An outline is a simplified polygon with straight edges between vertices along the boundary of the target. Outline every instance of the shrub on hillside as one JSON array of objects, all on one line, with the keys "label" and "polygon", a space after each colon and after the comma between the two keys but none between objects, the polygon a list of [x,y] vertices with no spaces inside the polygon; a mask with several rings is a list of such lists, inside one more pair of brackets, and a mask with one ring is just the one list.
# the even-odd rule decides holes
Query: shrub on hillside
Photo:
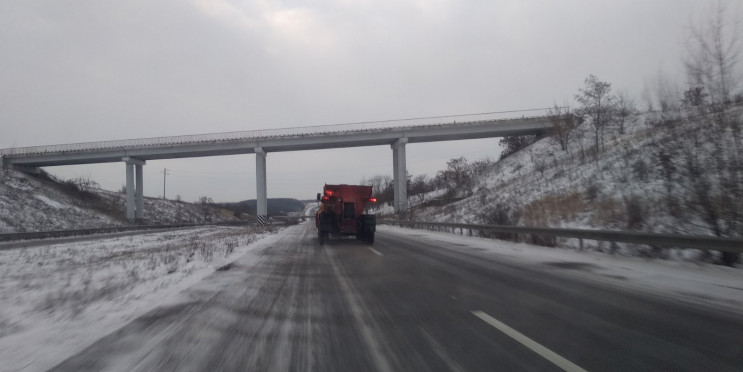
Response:
[{"label": "shrub on hillside", "polygon": [[[511,226],[516,226],[519,222],[521,215],[521,211],[518,207],[503,203],[496,203],[494,204],[486,205],[483,212],[478,217],[485,224]],[[488,232],[484,232],[482,236],[504,240],[517,240],[517,235],[510,233]]]}]

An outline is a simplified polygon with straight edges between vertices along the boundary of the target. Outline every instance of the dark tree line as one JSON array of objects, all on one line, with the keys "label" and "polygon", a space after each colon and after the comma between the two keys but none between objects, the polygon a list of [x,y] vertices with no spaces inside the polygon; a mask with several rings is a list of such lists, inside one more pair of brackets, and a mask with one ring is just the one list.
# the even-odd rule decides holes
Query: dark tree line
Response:
[{"label": "dark tree line", "polygon": [[499,142],[502,148],[500,159],[503,159],[525,148],[533,143],[537,140],[537,135],[528,135],[526,136],[507,136],[502,138]]}]

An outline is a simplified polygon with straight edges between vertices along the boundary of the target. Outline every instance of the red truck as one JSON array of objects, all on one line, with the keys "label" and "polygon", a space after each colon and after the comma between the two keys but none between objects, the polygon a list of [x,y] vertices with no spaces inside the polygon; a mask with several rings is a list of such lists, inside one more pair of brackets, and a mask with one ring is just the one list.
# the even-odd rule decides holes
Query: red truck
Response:
[{"label": "red truck", "polygon": [[376,215],[364,213],[368,202],[377,202],[372,196],[372,187],[359,185],[332,185],[326,184],[323,189],[323,193],[318,193],[316,197],[321,206],[316,214],[316,225],[318,233],[318,238],[321,245],[325,243],[330,235],[337,236],[348,236],[355,235],[356,239],[360,240],[367,244],[373,244],[376,227]]}]

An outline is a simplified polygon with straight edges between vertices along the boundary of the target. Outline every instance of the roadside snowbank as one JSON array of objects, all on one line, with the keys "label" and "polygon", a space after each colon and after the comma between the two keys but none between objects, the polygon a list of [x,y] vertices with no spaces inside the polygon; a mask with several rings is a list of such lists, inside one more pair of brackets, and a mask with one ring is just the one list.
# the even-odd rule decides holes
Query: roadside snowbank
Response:
[{"label": "roadside snowbank", "polygon": [[187,301],[180,292],[198,282],[219,268],[237,259],[250,259],[251,253],[266,246],[277,238],[276,229],[271,230],[241,227],[210,227],[95,240],[5,251],[0,252],[0,371],[27,371],[46,370],[86,347],[99,338],[112,332],[155,307]]}]

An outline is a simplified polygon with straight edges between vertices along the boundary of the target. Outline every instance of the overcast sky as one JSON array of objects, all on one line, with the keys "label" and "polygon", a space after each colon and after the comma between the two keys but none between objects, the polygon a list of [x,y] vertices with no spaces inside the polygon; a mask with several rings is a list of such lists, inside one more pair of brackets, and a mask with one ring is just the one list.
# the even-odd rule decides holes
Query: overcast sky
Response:
[{"label": "overcast sky", "polygon": [[[560,1],[364,0],[263,1],[196,0],[56,1],[0,1],[0,148],[22,146],[247,130],[536,108],[569,102],[590,73],[639,98],[644,82],[661,72],[680,75],[685,27],[696,12],[704,11],[707,0]],[[363,176],[392,173],[392,152],[388,146],[268,154],[268,197],[312,198],[324,183],[358,183]],[[205,194],[220,202],[255,198],[255,155],[152,161],[145,166],[145,196],[162,196],[162,168],[170,168],[166,195],[192,201]],[[411,174],[435,174],[451,157],[497,158],[500,152],[497,139],[407,145],[408,169]],[[46,168],[60,177],[90,177],[113,191],[126,182],[123,163]]]}]

